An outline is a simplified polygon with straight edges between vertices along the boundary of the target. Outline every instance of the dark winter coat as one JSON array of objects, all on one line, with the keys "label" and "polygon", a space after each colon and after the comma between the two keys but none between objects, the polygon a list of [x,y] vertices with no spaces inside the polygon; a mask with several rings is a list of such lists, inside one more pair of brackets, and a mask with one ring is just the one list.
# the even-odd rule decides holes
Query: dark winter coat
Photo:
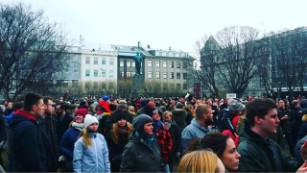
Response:
[{"label": "dark winter coat", "polygon": [[121,165],[120,172],[160,172],[161,170],[161,158],[160,149],[158,144],[155,140],[152,148],[148,146],[145,141],[141,138],[132,137],[129,141],[127,145],[125,146],[124,151],[122,155],[122,161]]},{"label": "dark winter coat", "polygon": [[57,138],[53,138],[56,133],[56,131],[53,131],[53,133],[50,133],[50,129],[48,129],[48,127],[47,123],[48,119],[38,118],[38,126],[40,135],[42,139],[44,148],[44,152],[46,153],[45,163],[47,167],[47,171],[50,172],[56,172],[57,170],[58,153],[57,148],[58,150],[57,143]]},{"label": "dark winter coat", "polygon": [[65,132],[69,127],[69,125],[73,120],[73,118],[67,113],[63,116],[65,117],[61,117],[57,116],[56,121],[57,119],[57,123],[56,127],[57,131],[58,142],[59,144],[62,137]]},{"label": "dark winter coat", "polygon": [[38,126],[38,122],[36,117],[28,112],[20,110],[15,113],[9,125],[8,136],[9,153],[11,157],[12,161],[12,172],[46,172],[48,167],[44,163],[46,156],[43,148],[43,142],[40,136]]},{"label": "dark winter coat", "polygon": [[111,171],[114,172],[119,172],[122,159],[122,154],[124,150],[125,145],[129,142],[128,134],[119,134],[118,141],[119,142],[115,143],[111,136],[111,130],[110,133],[107,135],[106,140],[108,145],[109,151],[109,156],[111,164]]},{"label": "dark winter coat", "polygon": [[297,163],[292,161],[285,157],[277,143],[269,138],[265,140],[257,134],[250,130],[246,124],[244,131],[240,137],[240,142],[238,147],[238,151],[241,156],[239,165],[238,172],[286,172],[293,171],[297,169]]},{"label": "dark winter coat", "polygon": [[183,109],[176,109],[178,108],[175,109],[172,111],[173,119],[176,123],[180,130],[182,131],[187,125],[185,119],[186,121],[187,112]]}]

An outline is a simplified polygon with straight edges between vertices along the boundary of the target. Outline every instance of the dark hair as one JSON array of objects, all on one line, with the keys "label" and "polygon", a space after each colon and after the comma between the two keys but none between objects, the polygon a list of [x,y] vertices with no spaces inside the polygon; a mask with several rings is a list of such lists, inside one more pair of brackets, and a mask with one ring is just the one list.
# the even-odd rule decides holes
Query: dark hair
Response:
[{"label": "dark hair", "polygon": [[247,122],[251,127],[254,126],[255,122],[254,121],[254,117],[257,116],[261,118],[265,118],[264,117],[268,112],[269,110],[273,109],[277,109],[277,106],[272,99],[255,99],[246,105],[246,118]]},{"label": "dark hair", "polygon": [[227,145],[227,141],[230,137],[226,135],[224,135],[220,133],[210,133],[206,135],[201,139],[199,139],[192,141],[192,142],[189,146],[188,150],[189,152],[192,151],[204,149],[210,149],[215,153],[216,153],[218,157],[220,157],[222,156]]},{"label": "dark hair", "polygon": [[19,109],[22,109],[23,107],[23,101],[18,101],[20,102],[15,102],[12,109],[14,110],[12,111],[15,111]]},{"label": "dark hair", "polygon": [[52,102],[53,98],[49,96],[44,96],[43,101],[45,102],[43,103],[47,105],[48,104],[48,100],[51,100]]},{"label": "dark hair", "polygon": [[28,111],[28,112],[32,110],[32,106],[38,104],[38,102],[42,99],[44,98],[40,95],[35,93],[29,93],[25,96],[23,108],[24,111]]}]

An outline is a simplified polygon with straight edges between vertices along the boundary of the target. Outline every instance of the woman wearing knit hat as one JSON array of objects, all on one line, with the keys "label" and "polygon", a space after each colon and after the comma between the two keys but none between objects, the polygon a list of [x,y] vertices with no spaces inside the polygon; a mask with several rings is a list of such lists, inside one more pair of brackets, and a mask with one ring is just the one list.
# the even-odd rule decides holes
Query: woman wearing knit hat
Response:
[{"label": "woman wearing knit hat", "polygon": [[59,159],[60,162],[66,160],[66,169],[62,171],[67,172],[73,172],[73,168],[72,163],[73,158],[74,144],[77,140],[84,126],[83,122],[84,122],[85,115],[87,114],[87,109],[85,108],[80,108],[75,112],[75,116],[70,128],[66,130],[60,142],[60,148],[59,146],[60,154],[61,155]]},{"label": "woman wearing knit hat", "polygon": [[125,147],[122,156],[122,160],[121,165],[120,172],[161,172],[161,156],[159,147],[154,135],[153,131],[153,127],[152,123],[153,121],[151,117],[145,114],[141,114],[133,119],[133,124],[134,130],[130,139],[128,143]]},{"label": "woman wearing knit hat", "polygon": [[115,115],[114,119],[115,123],[113,123],[110,131],[106,137],[107,142],[109,149],[109,156],[111,164],[111,168],[112,172],[119,172],[122,158],[122,154],[124,150],[125,145],[128,143],[129,137],[131,135],[133,128],[132,124],[131,124],[127,121],[129,115],[124,112],[119,112]]},{"label": "woman wearing knit hat", "polygon": [[103,135],[97,133],[99,123],[97,118],[87,113],[84,120],[84,128],[79,138],[75,144],[73,159],[73,166],[74,172],[111,172],[110,167],[108,147],[105,139]]}]

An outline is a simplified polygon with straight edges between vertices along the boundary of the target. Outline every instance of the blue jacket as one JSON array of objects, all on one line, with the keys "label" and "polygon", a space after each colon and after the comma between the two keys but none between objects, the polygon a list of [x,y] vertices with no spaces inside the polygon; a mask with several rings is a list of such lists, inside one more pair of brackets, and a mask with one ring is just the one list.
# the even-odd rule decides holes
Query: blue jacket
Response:
[{"label": "blue jacket", "polygon": [[209,129],[208,127],[204,127],[199,125],[196,119],[197,118],[193,118],[190,125],[189,125],[185,128],[183,130],[181,134],[181,138],[182,150],[183,154],[187,149],[190,143],[195,139],[199,139],[203,138],[206,134],[208,134],[210,130]]},{"label": "blue jacket", "polygon": [[68,160],[72,160],[73,158],[74,145],[77,140],[79,135],[80,135],[81,131],[73,127],[70,127],[64,134],[61,140],[60,145],[60,154],[63,154]]},{"label": "blue jacket", "polygon": [[73,166],[74,172],[78,172],[76,173],[83,172],[111,172],[110,168],[109,155],[108,147],[105,139],[104,136],[98,133],[89,133],[92,142],[92,146],[86,147],[85,144],[84,140],[82,137],[78,139],[75,145],[73,157]]}]

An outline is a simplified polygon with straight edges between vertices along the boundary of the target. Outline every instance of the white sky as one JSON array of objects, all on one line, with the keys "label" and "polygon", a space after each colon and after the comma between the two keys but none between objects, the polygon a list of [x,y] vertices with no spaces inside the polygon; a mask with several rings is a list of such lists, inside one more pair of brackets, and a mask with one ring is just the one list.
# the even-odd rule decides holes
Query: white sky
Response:
[{"label": "white sky", "polygon": [[236,25],[243,26],[243,25],[255,27],[263,33],[285,29],[293,29],[297,27],[307,26],[307,1],[301,0],[196,0],[1,0],[3,3],[8,4],[18,2],[24,2],[27,4],[31,4],[34,10],[41,9],[45,10],[45,16],[53,22],[60,24],[62,29],[69,34],[70,39],[78,40],[80,34],[84,37],[85,42],[96,43],[132,45],[136,45],[139,40],[144,48],[149,44],[153,48],[166,49],[170,46],[175,50],[181,50],[189,52],[195,52],[195,42],[204,36],[214,34],[225,27]]}]

